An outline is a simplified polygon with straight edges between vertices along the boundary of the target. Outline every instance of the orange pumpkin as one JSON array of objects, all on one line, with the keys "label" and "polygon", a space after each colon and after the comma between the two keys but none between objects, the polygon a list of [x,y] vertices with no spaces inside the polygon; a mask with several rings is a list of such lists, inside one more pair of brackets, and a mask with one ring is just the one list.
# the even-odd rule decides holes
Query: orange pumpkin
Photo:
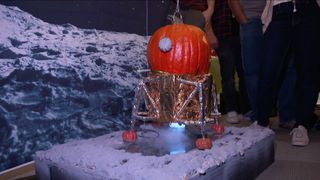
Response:
[{"label": "orange pumpkin", "polygon": [[223,134],[224,132],[224,126],[220,124],[213,124],[211,127],[214,132],[219,135]]},{"label": "orange pumpkin", "polygon": [[150,68],[153,71],[167,72],[167,73],[179,75],[192,75],[207,74],[209,70],[210,64],[211,48],[209,44],[205,33],[201,29],[197,27],[192,25],[182,24],[173,24],[162,27],[155,32],[151,38],[148,45],[147,53],[147,57]]},{"label": "orange pumpkin", "polygon": [[128,131],[124,131],[122,134],[123,141],[128,142],[135,142],[137,139],[137,133],[135,131],[131,130],[126,130]]},{"label": "orange pumpkin", "polygon": [[211,149],[212,147],[212,142],[211,138],[206,138],[202,137],[204,138],[198,138],[196,141],[196,147],[200,150]]}]

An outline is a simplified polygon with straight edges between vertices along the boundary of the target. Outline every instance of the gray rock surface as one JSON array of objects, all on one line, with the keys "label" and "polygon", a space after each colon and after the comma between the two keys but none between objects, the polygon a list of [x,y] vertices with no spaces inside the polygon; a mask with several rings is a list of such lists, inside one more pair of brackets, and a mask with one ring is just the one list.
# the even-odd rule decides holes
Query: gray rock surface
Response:
[{"label": "gray rock surface", "polygon": [[0,42],[0,142],[0,171],[31,160],[34,153],[39,150],[47,149],[53,145],[63,143],[73,139],[80,139],[94,137],[114,131],[124,129],[129,125],[134,89],[140,77],[138,70],[147,68],[146,57],[147,38],[139,35],[116,32],[110,32],[91,29],[80,29],[70,24],[58,25],[46,23],[15,7],[0,5],[0,17],[1,21]]}]

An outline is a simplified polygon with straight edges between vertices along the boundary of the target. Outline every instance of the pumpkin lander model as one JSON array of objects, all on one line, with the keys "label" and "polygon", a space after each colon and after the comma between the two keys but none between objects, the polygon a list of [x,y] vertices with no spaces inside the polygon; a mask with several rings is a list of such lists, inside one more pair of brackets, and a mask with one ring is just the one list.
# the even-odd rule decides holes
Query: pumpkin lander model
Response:
[{"label": "pumpkin lander model", "polygon": [[124,142],[134,142],[137,138],[137,134],[134,128],[138,121],[146,122],[165,123],[176,123],[183,124],[187,126],[199,127],[202,137],[196,140],[196,146],[200,149],[209,149],[213,146],[211,138],[207,137],[204,129],[209,126],[217,133],[223,133],[223,126],[218,124],[218,117],[220,116],[217,105],[217,98],[214,81],[209,73],[211,50],[206,34],[199,28],[195,26],[180,23],[165,26],[160,28],[154,33],[149,42],[147,52],[147,58],[151,72],[139,83],[135,93],[132,115],[132,128],[122,134]]}]

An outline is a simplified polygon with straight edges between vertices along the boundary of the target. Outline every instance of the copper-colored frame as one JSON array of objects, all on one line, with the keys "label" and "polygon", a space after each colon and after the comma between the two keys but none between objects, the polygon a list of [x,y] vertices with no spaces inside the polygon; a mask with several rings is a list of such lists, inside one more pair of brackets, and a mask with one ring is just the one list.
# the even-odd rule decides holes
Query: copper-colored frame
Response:
[{"label": "copper-colored frame", "polygon": [[204,124],[208,122],[214,122],[218,123],[217,119],[220,115],[218,108],[218,102],[215,85],[210,74],[194,76],[182,75],[175,75],[156,73],[150,73],[148,76],[141,80],[136,89],[135,94],[132,114],[133,120],[164,122],[170,123],[175,122],[185,124]]}]

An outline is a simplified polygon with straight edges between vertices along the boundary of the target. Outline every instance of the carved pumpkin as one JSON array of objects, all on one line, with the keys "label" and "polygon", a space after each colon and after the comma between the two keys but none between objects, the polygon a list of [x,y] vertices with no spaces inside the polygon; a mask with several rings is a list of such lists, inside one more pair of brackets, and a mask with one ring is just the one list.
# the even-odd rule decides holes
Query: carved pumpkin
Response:
[{"label": "carved pumpkin", "polygon": [[198,138],[196,141],[196,147],[200,150],[211,149],[212,147],[212,142],[211,138],[206,138],[202,137],[204,138]]},{"label": "carved pumpkin", "polygon": [[210,64],[211,48],[209,44],[205,33],[201,29],[197,27],[192,25],[182,24],[175,24],[162,27],[155,32],[151,38],[148,45],[147,54],[148,61],[151,71],[165,72],[178,75],[184,75],[188,74],[190,75],[207,74],[209,70]]},{"label": "carved pumpkin", "polygon": [[137,133],[135,131],[131,130],[126,130],[128,131],[124,131],[122,134],[123,141],[128,142],[135,142],[137,139]]},{"label": "carved pumpkin", "polygon": [[219,135],[223,134],[224,132],[224,126],[220,124],[213,124],[211,127],[214,132]]}]

